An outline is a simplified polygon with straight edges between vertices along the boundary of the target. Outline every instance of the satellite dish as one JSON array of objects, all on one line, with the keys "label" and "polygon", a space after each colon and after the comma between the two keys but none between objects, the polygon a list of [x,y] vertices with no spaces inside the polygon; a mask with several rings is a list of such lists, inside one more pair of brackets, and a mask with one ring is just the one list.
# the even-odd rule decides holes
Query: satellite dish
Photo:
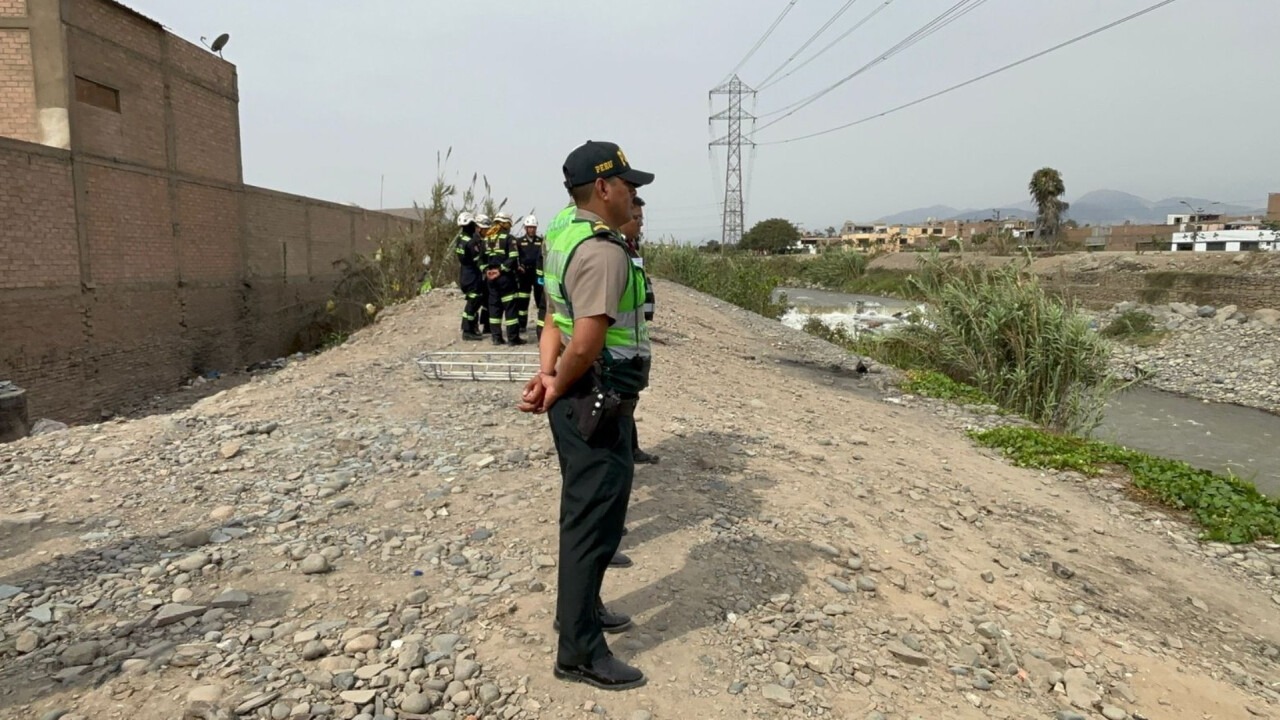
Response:
[{"label": "satellite dish", "polygon": [[210,49],[215,52],[217,52],[221,55],[222,48],[226,45],[229,40],[229,33],[224,33],[215,38]]}]

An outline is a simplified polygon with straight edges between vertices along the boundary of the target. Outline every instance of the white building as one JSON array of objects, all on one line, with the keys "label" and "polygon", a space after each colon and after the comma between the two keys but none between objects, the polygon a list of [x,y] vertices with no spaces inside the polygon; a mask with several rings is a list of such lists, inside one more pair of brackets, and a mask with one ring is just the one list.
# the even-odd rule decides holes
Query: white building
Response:
[{"label": "white building", "polygon": [[1195,232],[1181,232],[1172,234],[1171,250],[1178,251],[1210,252],[1219,251],[1233,252],[1250,251],[1280,251],[1280,231],[1253,229],[1225,229]]}]

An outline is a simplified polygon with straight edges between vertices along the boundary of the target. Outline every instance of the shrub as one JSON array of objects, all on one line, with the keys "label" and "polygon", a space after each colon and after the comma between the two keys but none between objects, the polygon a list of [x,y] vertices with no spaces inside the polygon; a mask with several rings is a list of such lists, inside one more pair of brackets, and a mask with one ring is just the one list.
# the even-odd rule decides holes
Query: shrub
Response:
[{"label": "shrub", "polygon": [[903,391],[916,395],[965,404],[984,405],[992,404],[991,399],[978,388],[958,382],[939,372],[923,370],[911,370],[906,373],[907,377],[902,386]]},{"label": "shrub", "polygon": [[763,259],[734,254],[716,255],[701,252],[693,246],[652,244],[642,246],[646,270],[655,275],[708,294],[745,309],[773,319],[780,318],[786,308],[785,303],[774,301],[773,293],[781,283],[781,278]]},{"label": "shrub", "polygon": [[[342,265],[343,275],[335,288],[328,309],[332,332],[344,332],[365,323],[381,309],[410,299],[419,294],[424,279],[429,276],[433,287],[457,280],[458,268],[453,242],[457,234],[456,216],[465,209],[497,212],[507,201],[494,202],[487,179],[483,179],[484,197],[477,200],[476,185],[479,175],[473,175],[470,186],[464,190],[445,180],[445,166],[451,154],[451,150],[437,160],[437,177],[432,186],[430,204],[419,208],[419,220],[412,229],[400,229],[378,239],[376,249],[371,253],[359,255]],[[429,269],[422,262],[427,255],[432,259]]]},{"label": "shrub", "polygon": [[1159,458],[1118,446],[1077,437],[1058,435],[1032,428],[1001,427],[989,430],[971,432],[970,436],[982,445],[1000,450],[1017,465],[1046,469],[1069,470],[1096,476],[1105,465],[1123,466],[1131,475],[1134,485],[1145,495],[1175,509],[1188,511],[1203,528],[1203,539],[1237,544],[1280,536],[1280,503],[1264,496],[1251,484],[1233,475],[1223,475],[1192,467],[1185,462]]},{"label": "shrub", "polygon": [[955,381],[978,388],[999,406],[1050,428],[1084,433],[1098,424],[1105,401],[1118,386],[1107,371],[1108,345],[1069,304],[1047,293],[1035,278],[1012,265],[990,268],[962,265],[930,255],[921,257],[919,269],[909,281],[927,305],[922,320],[869,338],[865,345],[867,353],[884,363],[908,369],[934,369]]},{"label": "shrub", "polygon": [[1158,343],[1166,334],[1163,329],[1158,327],[1153,316],[1141,310],[1129,310],[1120,314],[1101,330],[1100,334],[1105,337],[1125,342],[1133,345],[1146,346]]},{"label": "shrub", "polygon": [[821,318],[815,315],[810,315],[806,320],[802,328],[806,333],[849,351],[859,353],[861,342],[858,336],[850,332],[846,328],[839,326],[833,327],[824,322]]},{"label": "shrub", "polygon": [[800,263],[800,278],[806,283],[837,291],[844,291],[865,274],[869,258],[862,253],[837,251],[829,251]]}]

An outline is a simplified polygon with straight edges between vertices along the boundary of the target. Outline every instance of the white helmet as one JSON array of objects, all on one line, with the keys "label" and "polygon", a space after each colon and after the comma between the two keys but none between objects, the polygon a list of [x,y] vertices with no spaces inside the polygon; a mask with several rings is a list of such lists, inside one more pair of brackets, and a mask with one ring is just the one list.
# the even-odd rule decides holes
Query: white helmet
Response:
[{"label": "white helmet", "polygon": [[536,217],[531,214],[525,217],[524,222],[524,226],[531,226],[536,227],[538,223]]},{"label": "white helmet", "polygon": [[504,223],[508,225],[512,224],[512,218],[508,213],[504,212],[498,212],[494,218],[494,223]]},{"label": "white helmet", "polygon": [[460,227],[464,227],[475,221],[474,217],[471,212],[464,211],[457,216],[457,225]]},{"label": "white helmet", "polygon": [[474,221],[480,228],[489,228],[492,224],[488,215],[482,213],[474,216]]}]

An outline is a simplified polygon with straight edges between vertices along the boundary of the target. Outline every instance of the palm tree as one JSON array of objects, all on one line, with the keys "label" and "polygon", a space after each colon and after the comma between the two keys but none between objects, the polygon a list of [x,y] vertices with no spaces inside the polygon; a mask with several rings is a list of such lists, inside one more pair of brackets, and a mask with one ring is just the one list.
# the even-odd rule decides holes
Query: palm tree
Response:
[{"label": "palm tree", "polygon": [[1028,189],[1032,199],[1037,208],[1037,224],[1038,236],[1047,238],[1050,242],[1051,247],[1056,247],[1063,220],[1070,204],[1060,198],[1065,192],[1065,185],[1060,173],[1056,169],[1045,167],[1035,172],[1029,182]]}]

